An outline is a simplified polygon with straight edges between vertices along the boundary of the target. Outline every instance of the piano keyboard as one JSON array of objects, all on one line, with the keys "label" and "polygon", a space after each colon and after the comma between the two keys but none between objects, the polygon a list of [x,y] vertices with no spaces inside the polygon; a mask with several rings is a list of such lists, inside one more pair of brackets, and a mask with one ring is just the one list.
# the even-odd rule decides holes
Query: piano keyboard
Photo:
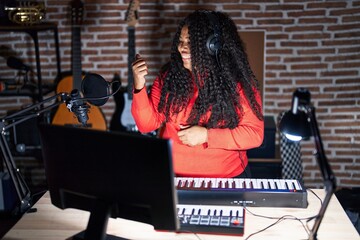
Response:
[{"label": "piano keyboard", "polygon": [[205,233],[210,234],[238,235],[243,235],[244,231],[244,214],[245,216],[244,208],[239,206],[224,206],[202,205],[189,205],[177,204],[178,214],[178,218],[180,222],[180,228],[179,232]]},{"label": "piano keyboard", "polygon": [[175,177],[174,182],[178,195],[178,200],[180,204],[196,204],[219,205],[244,205],[254,207],[283,207],[306,208],[308,204],[307,201],[307,192],[302,183],[296,180],[286,179],[268,179],[234,178],[189,178]]}]

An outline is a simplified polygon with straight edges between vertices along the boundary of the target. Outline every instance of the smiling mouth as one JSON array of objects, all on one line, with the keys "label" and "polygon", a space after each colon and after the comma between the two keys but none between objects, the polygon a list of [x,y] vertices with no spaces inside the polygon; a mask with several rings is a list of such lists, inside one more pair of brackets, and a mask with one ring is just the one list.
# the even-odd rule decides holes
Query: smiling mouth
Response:
[{"label": "smiling mouth", "polygon": [[191,57],[189,56],[182,56],[183,61],[190,61],[191,59]]}]

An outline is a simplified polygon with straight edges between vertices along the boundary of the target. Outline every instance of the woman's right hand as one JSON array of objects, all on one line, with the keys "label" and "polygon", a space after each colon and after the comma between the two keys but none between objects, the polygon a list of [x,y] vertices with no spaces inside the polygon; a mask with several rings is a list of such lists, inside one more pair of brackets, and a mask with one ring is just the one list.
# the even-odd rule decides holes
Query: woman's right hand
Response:
[{"label": "woman's right hand", "polygon": [[148,73],[148,68],[146,62],[143,58],[141,58],[140,54],[136,54],[135,59],[135,60],[132,64],[132,68],[134,80],[134,89],[137,90],[141,90],[145,85],[146,81],[145,77]]}]

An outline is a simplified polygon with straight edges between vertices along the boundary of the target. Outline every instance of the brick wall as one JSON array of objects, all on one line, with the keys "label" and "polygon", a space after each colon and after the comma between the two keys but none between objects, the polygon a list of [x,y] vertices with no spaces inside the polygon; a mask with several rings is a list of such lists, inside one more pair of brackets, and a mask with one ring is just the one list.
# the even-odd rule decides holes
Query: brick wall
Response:
[{"label": "brick wall", "polygon": [[[306,87],[311,91],[313,104],[316,108],[318,121],[327,156],[337,177],[338,185],[342,187],[358,187],[360,183],[360,44],[360,1],[331,1],[275,0],[267,1],[263,0],[183,1],[173,0],[159,1],[145,0],[140,2],[139,21],[136,27],[136,50],[147,59],[150,70],[150,81],[168,57],[172,34],[179,20],[196,8],[209,8],[227,12],[237,24],[239,30],[265,30],[266,36],[264,95],[264,113],[275,118],[279,112],[290,108],[292,92],[298,87]],[[111,82],[114,73],[119,73],[125,86],[127,81],[127,24],[124,20],[129,1],[115,0],[110,1],[86,0],[84,20],[82,27],[82,68],[87,71],[99,73],[107,80]],[[0,78],[14,78],[18,73],[6,66],[6,55],[13,52],[26,63],[35,68],[33,44],[28,35],[20,33],[8,33],[0,32]],[[70,67],[71,32],[68,5],[69,1],[62,1],[45,0],[47,9],[46,20],[58,23],[62,71],[68,71]],[[57,74],[53,39],[50,32],[40,33],[40,47],[43,81],[53,82]],[[312,141],[302,142],[302,151],[304,163],[305,184],[310,187],[318,187],[322,186],[320,173],[313,154],[314,145]],[[17,109],[31,101],[25,97],[1,97],[0,102],[0,114],[4,115],[9,109]],[[114,111],[115,103],[111,99],[102,108],[109,123]]]}]

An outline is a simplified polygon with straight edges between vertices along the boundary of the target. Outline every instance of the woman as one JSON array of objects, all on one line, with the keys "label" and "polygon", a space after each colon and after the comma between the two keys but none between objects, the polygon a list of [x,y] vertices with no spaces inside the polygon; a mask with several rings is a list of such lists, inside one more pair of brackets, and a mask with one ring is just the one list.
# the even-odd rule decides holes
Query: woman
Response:
[{"label": "woman", "polygon": [[257,80],[250,68],[244,48],[234,23],[225,13],[197,10],[185,18],[179,25],[174,37],[171,52],[170,61],[160,72],[158,76],[154,81],[149,96],[145,87],[147,71],[146,61],[138,55],[133,63],[134,85],[134,93],[132,105],[132,113],[140,133],[150,132],[161,127],[160,137],[172,139],[173,155],[173,165],[176,176],[185,177],[250,177],[246,153],[247,149],[258,147],[263,142],[264,127],[260,94]]}]

